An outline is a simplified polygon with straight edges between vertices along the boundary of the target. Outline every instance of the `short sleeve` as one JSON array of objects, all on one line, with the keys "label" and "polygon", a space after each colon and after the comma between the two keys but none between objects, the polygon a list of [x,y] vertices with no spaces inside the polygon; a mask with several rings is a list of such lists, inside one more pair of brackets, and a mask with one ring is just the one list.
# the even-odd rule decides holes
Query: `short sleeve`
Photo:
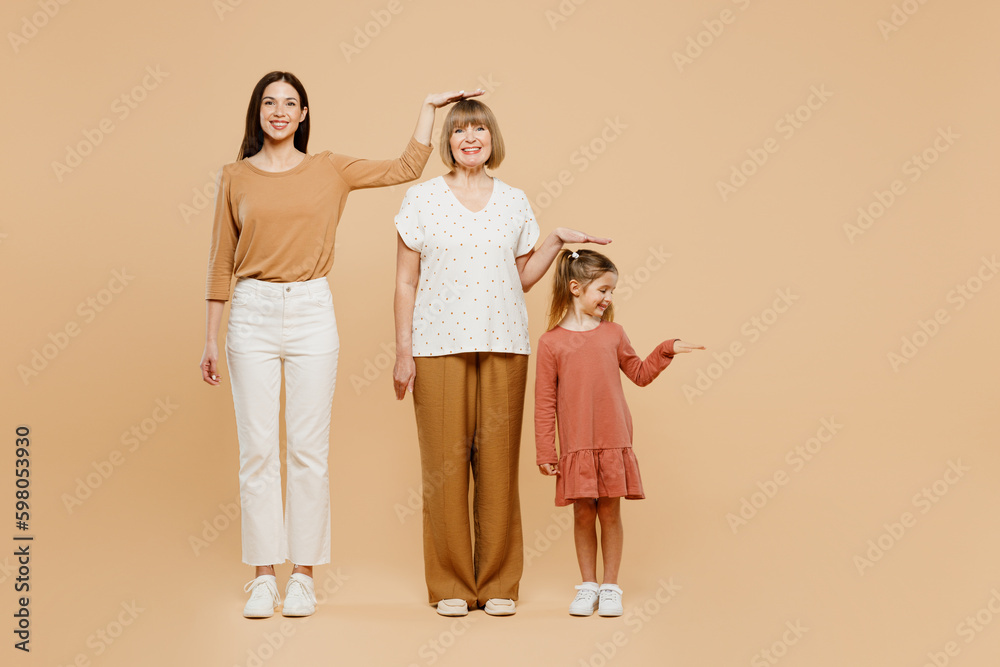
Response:
[{"label": "short sleeve", "polygon": [[419,210],[421,200],[416,187],[412,187],[407,190],[399,211],[395,217],[395,226],[405,244],[413,251],[422,252],[423,246],[424,230],[420,221]]},{"label": "short sleeve", "polygon": [[522,191],[520,195],[522,199],[521,217],[522,223],[515,252],[515,257],[519,257],[528,253],[533,249],[540,234],[539,227],[534,215],[527,197]]}]

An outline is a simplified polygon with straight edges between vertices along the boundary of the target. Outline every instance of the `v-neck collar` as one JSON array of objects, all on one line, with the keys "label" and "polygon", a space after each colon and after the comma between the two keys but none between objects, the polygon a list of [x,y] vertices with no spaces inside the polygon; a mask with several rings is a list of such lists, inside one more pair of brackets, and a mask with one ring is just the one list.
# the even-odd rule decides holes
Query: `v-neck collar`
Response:
[{"label": "v-neck collar", "polygon": [[441,181],[450,196],[465,210],[474,215],[477,215],[483,212],[488,208],[495,198],[498,187],[497,186],[499,179],[496,177],[491,177],[493,182],[493,188],[486,204],[479,210],[473,211],[464,205],[458,198],[452,190],[444,178],[444,176],[441,176]]}]

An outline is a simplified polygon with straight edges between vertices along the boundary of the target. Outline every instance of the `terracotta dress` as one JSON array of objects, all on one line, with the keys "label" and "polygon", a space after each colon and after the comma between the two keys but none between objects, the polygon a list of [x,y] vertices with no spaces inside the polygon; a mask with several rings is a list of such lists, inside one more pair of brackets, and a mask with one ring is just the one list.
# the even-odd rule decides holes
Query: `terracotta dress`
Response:
[{"label": "terracotta dress", "polygon": [[[644,360],[637,356],[621,325],[602,321],[595,329],[580,332],[556,327],[541,336],[538,343],[535,394],[536,464],[558,463],[560,473],[556,481],[556,506],[566,506],[578,499],[606,497],[644,498],[638,464],[632,448],[633,430],[631,415],[624,396],[619,368],[638,386],[648,385],[672,360],[674,339],[663,342]],[[555,439],[557,421],[560,451],[557,457]]]}]

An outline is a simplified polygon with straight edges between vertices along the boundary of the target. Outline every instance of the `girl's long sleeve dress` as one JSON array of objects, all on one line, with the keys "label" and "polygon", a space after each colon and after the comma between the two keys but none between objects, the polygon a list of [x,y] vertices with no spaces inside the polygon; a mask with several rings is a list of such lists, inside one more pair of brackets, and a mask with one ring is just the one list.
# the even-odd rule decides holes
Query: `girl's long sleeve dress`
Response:
[{"label": "girl's long sleeve dress", "polygon": [[[619,369],[637,385],[646,386],[672,361],[674,339],[662,342],[645,360],[638,357],[621,325],[611,322],[603,322],[590,331],[572,331],[558,326],[541,336],[538,344],[535,389],[536,464],[558,463],[560,473],[556,482],[556,506],[570,505],[577,499],[605,497],[644,498],[638,464],[632,448],[633,430],[631,415],[624,396]],[[558,421],[559,455],[555,452]]]}]

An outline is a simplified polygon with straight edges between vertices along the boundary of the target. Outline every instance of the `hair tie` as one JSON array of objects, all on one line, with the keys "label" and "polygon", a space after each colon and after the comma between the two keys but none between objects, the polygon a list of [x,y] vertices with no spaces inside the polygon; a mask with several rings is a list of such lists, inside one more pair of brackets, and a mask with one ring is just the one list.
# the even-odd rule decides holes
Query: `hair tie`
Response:
[{"label": "hair tie", "polygon": [[571,253],[570,257],[573,259],[579,258],[579,254],[575,251]]}]

